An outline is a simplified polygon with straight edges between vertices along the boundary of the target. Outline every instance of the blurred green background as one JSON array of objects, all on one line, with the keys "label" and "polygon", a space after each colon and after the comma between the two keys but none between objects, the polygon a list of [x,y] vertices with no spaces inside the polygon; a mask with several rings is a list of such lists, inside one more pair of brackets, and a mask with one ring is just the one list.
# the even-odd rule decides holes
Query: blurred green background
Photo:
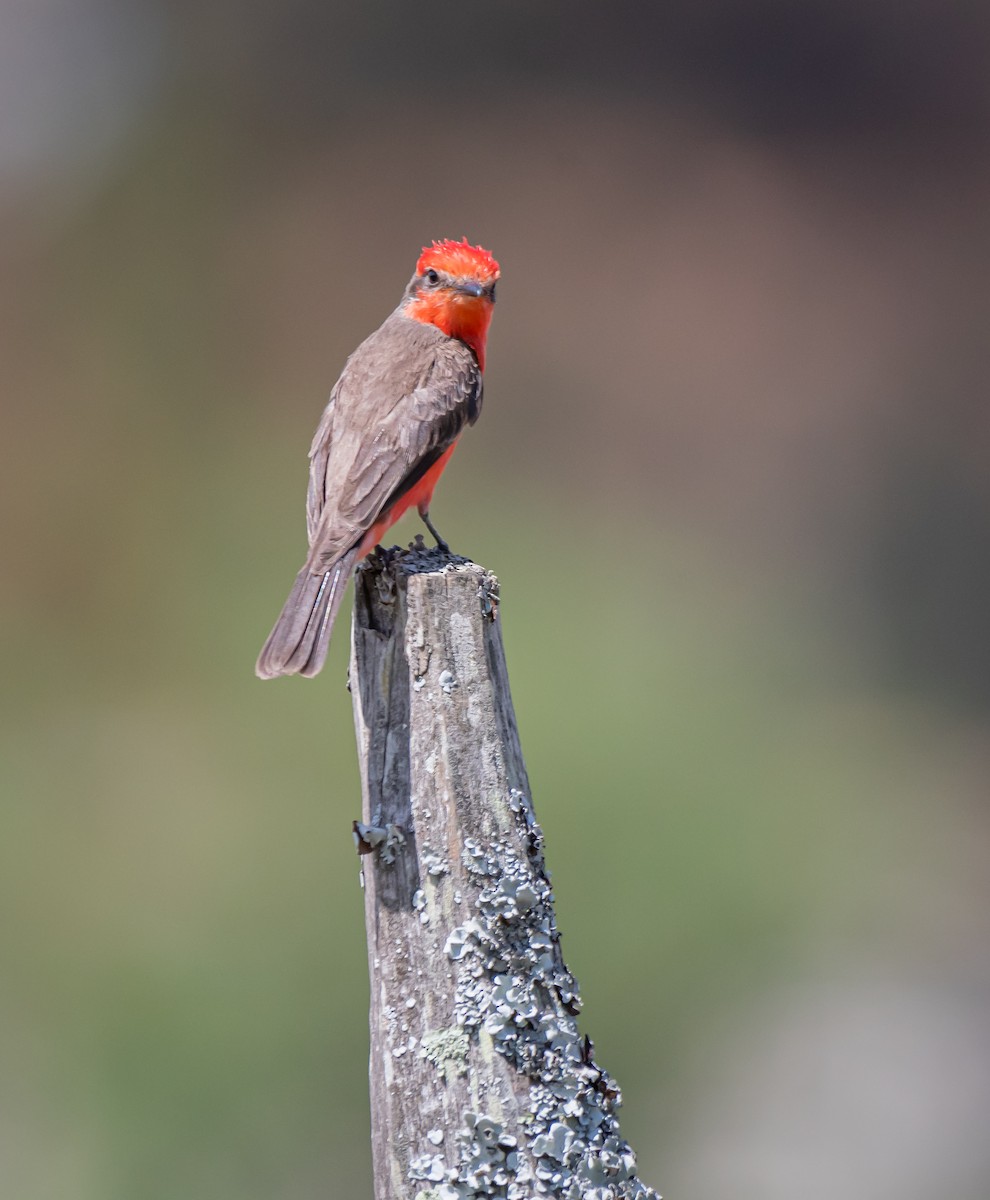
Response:
[{"label": "blurred green background", "polygon": [[673,1198],[983,1200],[990,1192],[990,873],[987,860],[990,781],[990,408],[987,404],[989,17],[985,4],[838,0],[505,5],[186,4],[175,0],[4,0],[0,5],[0,347],[4,648],[0,831],[0,1171],[5,1198],[92,1200],[369,1196],[366,979],[360,893],[349,825],[360,809],[345,663],[348,638],[339,635],[319,681],[257,682],[252,665],[304,552],[305,450],[343,357],[394,307],[424,241],[462,234],[491,248],[503,264],[483,415],[446,474],[432,513],[452,544],[501,576],[509,671],[570,963],[584,987],[584,1028],[625,1091],[624,1127],[646,1180]]}]

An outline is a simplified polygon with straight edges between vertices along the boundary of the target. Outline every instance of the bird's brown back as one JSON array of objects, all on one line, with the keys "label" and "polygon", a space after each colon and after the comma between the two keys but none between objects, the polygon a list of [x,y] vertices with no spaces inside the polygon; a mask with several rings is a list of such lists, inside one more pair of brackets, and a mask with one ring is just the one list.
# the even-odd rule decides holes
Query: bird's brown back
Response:
[{"label": "bird's brown back", "polygon": [[311,444],[307,520],[310,548],[307,564],[312,572],[321,574],[360,539],[405,490],[403,485],[448,448],[481,411],[482,377],[474,352],[464,343],[397,310],[349,356]]}]

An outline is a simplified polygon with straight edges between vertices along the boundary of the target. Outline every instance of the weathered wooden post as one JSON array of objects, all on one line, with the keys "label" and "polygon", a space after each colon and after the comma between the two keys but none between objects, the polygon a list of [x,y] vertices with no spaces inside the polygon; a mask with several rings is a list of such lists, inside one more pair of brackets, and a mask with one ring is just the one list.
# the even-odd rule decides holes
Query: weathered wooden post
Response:
[{"label": "weathered wooden post", "polygon": [[634,1156],[618,1130],[618,1085],[594,1063],[591,1042],[577,1031],[578,989],[562,958],[540,828],[535,819],[510,694],[499,623],[497,580],[477,564],[418,548],[370,559],[357,575],[350,674],[363,788],[363,820],[355,826],[363,864],[371,994],[371,1112],[376,1200],[470,1200],[474,1197],[659,1200],[636,1176]]}]

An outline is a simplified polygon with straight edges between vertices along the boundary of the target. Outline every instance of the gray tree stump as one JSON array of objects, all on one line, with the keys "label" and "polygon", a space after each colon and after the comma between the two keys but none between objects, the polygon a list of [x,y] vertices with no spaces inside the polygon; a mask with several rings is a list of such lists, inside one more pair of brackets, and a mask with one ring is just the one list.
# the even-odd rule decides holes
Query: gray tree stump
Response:
[{"label": "gray tree stump", "polygon": [[619,1087],[593,1060],[591,1042],[577,1031],[578,987],[562,959],[540,827],[535,820],[510,694],[500,629],[497,580],[479,565],[417,548],[370,559],[357,573],[350,672],[363,790],[363,819],[354,829],[362,857],[371,991],[370,1079],[375,1200],[444,1200],[560,1198],[575,1200],[660,1200],[636,1177],[634,1156],[618,1130]]}]

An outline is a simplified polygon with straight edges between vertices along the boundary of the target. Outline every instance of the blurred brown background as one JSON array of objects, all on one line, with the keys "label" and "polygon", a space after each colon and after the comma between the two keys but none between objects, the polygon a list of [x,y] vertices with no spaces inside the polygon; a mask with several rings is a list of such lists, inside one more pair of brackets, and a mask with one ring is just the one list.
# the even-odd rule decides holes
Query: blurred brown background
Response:
[{"label": "blurred brown background", "polygon": [[424,5],[71,0],[0,2],[0,374],[2,423],[4,702],[0,852],[0,1163],[5,1197],[87,1200],[368,1196],[365,967],[357,868],[348,830],[359,804],[342,635],[319,682],[257,683],[251,667],[304,551],[305,450],[342,359],[393,307],[425,240],[463,234],[493,249],[503,267],[482,422],[465,440],[437,495],[433,517],[454,546],[497,572],[515,698],[571,964],[585,989],[585,1027],[626,1092],[625,1128],[645,1179],[673,1198],[983,1200],[990,1191],[990,997],[988,832],[990,780],[990,409],[988,405],[990,9],[964,0],[562,4]]}]

